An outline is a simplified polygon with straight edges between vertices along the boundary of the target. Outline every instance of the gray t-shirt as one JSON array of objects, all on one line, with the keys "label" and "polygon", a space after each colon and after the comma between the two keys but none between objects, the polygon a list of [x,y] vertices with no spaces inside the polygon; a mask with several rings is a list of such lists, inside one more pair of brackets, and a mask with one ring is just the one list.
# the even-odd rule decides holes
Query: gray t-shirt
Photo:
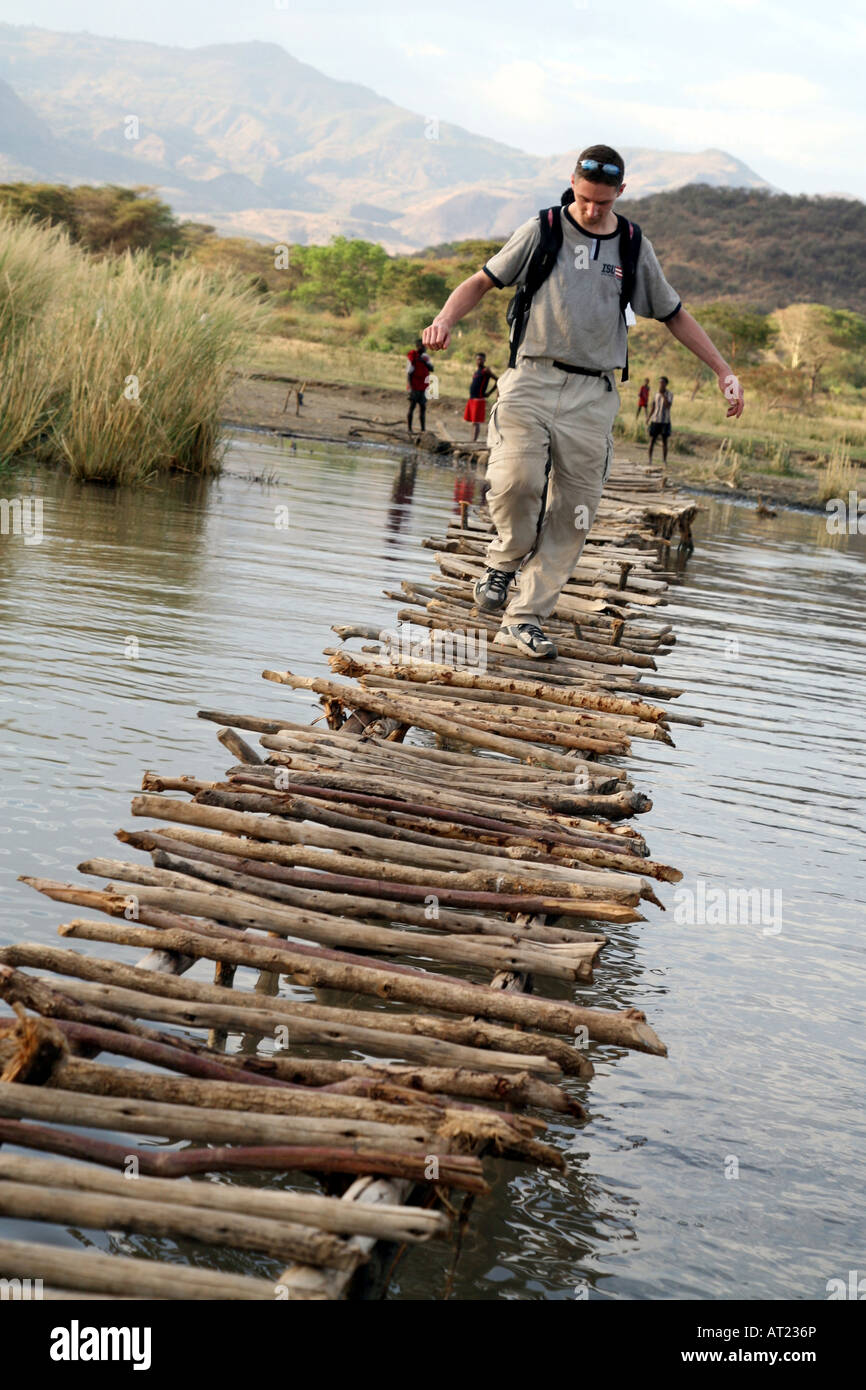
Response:
[{"label": "gray t-shirt", "polygon": [[[551,273],[535,294],[518,357],[546,357],[604,372],[624,367],[626,361],[627,329],[620,309],[621,271],[618,230],[601,237],[582,230],[567,209],[562,208],[563,243]],[[682,307],[680,299],[665,278],[649,239],[642,237],[631,307],[637,315],[667,321]],[[498,288],[522,284],[533,251],[540,240],[537,214],[519,227],[504,246],[482,268]]]}]

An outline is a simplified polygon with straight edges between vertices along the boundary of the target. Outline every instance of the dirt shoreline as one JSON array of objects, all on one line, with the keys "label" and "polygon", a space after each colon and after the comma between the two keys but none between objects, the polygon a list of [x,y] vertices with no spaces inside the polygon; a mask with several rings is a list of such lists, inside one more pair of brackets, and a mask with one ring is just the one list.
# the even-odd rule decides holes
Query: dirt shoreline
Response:
[{"label": "dirt shoreline", "polygon": [[[443,397],[427,406],[427,432],[408,435],[406,394],[402,390],[312,380],[304,383],[303,404],[297,408],[297,378],[255,373],[236,381],[227,400],[224,425],[275,432],[282,436],[357,444],[370,443],[403,450],[419,450],[447,458],[456,466],[482,466],[486,460],[485,428],[477,444],[471,442],[472,426],[463,420],[464,401]],[[671,485],[710,496],[783,508],[824,512],[816,477],[765,474],[757,470],[744,470],[735,484],[715,478],[717,444],[700,444],[693,432],[684,430],[681,437],[688,442],[689,453],[676,453],[676,432],[665,470]],[[640,442],[616,439],[618,454],[645,457],[646,445]]]}]

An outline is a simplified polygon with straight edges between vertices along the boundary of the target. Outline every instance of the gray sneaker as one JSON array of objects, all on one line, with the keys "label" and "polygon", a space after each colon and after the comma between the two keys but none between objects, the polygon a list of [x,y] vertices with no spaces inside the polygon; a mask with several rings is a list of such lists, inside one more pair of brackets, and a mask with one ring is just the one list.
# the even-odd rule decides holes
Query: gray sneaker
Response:
[{"label": "gray sneaker", "polygon": [[530,657],[538,659],[555,659],[558,654],[556,646],[544,633],[538,624],[527,622],[514,625],[502,627],[496,634],[493,640],[493,644],[520,651]]},{"label": "gray sneaker", "polygon": [[479,609],[486,612],[496,612],[504,608],[507,600],[507,590],[514,577],[514,573],[491,567],[488,567],[480,579],[476,581],[473,591],[474,600]]}]

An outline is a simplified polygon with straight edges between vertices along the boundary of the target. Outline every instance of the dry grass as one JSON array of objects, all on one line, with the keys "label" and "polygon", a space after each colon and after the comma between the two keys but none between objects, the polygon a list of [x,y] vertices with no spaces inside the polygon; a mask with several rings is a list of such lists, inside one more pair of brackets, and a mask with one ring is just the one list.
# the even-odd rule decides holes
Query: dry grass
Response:
[{"label": "dry grass", "polygon": [[169,468],[203,473],[218,466],[219,416],[230,374],[263,315],[255,295],[232,278],[216,280],[197,266],[158,268],[144,255],[97,261],[72,246],[61,232],[26,223],[0,222],[0,459],[7,461],[28,455],[67,465],[76,476],[110,482],[134,482]]},{"label": "dry grass", "polygon": [[818,477],[818,493],[820,501],[824,503],[832,499],[841,498],[847,500],[850,491],[856,490],[861,471],[851,460],[850,450],[844,445],[836,444],[824,462]]}]

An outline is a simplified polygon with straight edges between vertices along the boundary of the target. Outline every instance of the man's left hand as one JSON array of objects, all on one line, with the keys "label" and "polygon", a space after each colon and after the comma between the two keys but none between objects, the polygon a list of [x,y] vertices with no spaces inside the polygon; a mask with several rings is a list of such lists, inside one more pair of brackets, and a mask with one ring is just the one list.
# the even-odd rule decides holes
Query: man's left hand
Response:
[{"label": "man's left hand", "polygon": [[744,408],[744,395],[743,390],[735,374],[728,372],[718,376],[719,388],[730,405],[726,413],[728,418],[737,418],[742,415]]}]

